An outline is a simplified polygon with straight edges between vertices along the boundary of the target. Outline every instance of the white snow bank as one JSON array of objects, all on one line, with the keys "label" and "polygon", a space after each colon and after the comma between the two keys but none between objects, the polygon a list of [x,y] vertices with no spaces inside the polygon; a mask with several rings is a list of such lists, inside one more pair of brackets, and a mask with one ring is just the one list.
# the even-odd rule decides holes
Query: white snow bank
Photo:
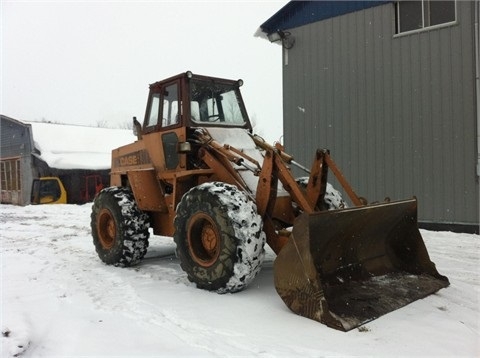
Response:
[{"label": "white snow bank", "polygon": [[111,150],[130,143],[136,140],[133,134],[132,130],[91,127],[71,125],[31,122],[26,122],[31,124],[35,148],[40,151],[40,158],[46,162],[51,168],[64,169],[109,169],[111,166]]}]

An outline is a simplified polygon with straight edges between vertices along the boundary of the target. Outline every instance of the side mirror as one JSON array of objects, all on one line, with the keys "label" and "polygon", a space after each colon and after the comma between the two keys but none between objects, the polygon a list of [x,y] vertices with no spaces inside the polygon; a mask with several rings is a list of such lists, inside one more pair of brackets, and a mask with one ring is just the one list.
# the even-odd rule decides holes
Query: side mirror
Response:
[{"label": "side mirror", "polygon": [[136,139],[141,140],[142,138],[142,127],[141,125],[136,118],[137,117],[133,117],[133,134],[138,138]]}]

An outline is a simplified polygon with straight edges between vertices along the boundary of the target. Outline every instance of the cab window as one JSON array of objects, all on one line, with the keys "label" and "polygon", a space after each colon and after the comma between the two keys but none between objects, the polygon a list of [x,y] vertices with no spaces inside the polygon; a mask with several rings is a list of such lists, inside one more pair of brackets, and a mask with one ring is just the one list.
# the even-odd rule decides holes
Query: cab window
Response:
[{"label": "cab window", "polygon": [[146,127],[152,129],[159,126],[166,127],[179,123],[180,119],[180,112],[178,83],[175,83],[159,89],[155,89],[155,92],[151,94],[151,103],[146,118]]},{"label": "cab window", "polygon": [[160,95],[159,93],[155,93],[152,97],[152,101],[149,115],[147,119],[149,128],[151,126],[156,126],[158,123],[160,103]]},{"label": "cab window", "polygon": [[234,125],[236,126],[245,124],[246,120],[241,105],[238,88],[232,84],[226,84],[212,83],[211,81],[195,80],[191,82],[191,88],[190,97],[191,95],[190,112],[192,121],[199,123],[214,123],[217,125]]},{"label": "cab window", "polygon": [[177,124],[179,121],[180,112],[179,114],[178,84],[173,84],[166,87],[164,91],[163,101],[162,120],[162,127],[165,127]]}]

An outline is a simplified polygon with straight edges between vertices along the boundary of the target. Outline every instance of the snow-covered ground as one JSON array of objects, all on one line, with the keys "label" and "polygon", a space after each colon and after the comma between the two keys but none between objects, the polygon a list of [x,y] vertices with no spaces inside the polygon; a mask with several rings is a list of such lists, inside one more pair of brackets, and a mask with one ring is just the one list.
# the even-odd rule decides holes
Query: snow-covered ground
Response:
[{"label": "snow-covered ground", "polygon": [[286,356],[311,357],[338,356],[480,356],[480,315],[479,311],[480,279],[480,237],[476,235],[421,231],[431,257],[440,272],[449,277],[451,283],[449,287],[347,333],[333,330],[317,322],[292,314],[276,294],[273,282],[273,253],[269,250],[262,271],[249,288],[239,293],[221,295],[197,289],[187,280],[174,253],[174,244],[171,238],[152,236],[146,259],[139,266],[123,269],[105,265],[97,258],[90,234],[90,204],[80,206],[72,205],[16,206],[0,205],[1,273],[1,357],[126,356],[130,357],[159,356],[211,356],[222,357],[245,356],[268,357]]}]

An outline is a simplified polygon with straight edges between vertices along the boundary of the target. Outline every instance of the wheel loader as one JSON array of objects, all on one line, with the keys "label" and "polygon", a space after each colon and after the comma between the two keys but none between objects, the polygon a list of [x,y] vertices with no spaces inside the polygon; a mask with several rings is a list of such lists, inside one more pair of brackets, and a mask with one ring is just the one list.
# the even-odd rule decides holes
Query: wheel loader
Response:
[{"label": "wheel loader", "polygon": [[[345,332],[450,285],[448,279],[440,274],[430,259],[417,225],[417,203],[415,198],[370,204],[356,194],[326,149],[316,150],[309,168],[297,163],[280,144],[270,145],[253,132],[240,91],[243,82],[193,74],[189,71],[150,85],[145,117],[142,126],[134,117],[134,132],[137,139],[132,143],[113,150],[110,185],[98,193],[92,206],[91,225],[94,246],[103,263],[119,266],[130,266],[139,263],[147,252],[150,229],[154,234],[173,237],[181,267],[190,281],[200,288],[221,293],[233,293],[246,288],[259,272],[265,255],[265,243],[277,254],[274,264],[274,282],[277,292],[292,312]],[[333,174],[350,200],[350,206],[343,200],[339,192],[326,181],[329,173]],[[295,178],[291,169],[295,166],[308,173],[307,177]]]}]

